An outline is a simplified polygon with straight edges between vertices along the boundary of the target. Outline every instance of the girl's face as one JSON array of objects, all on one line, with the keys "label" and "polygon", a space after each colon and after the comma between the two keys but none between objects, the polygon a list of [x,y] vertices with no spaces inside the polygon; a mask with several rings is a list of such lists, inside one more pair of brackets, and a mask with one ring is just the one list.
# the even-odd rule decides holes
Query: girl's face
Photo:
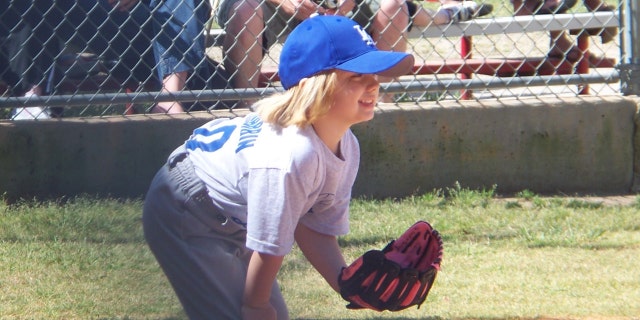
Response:
[{"label": "girl's face", "polygon": [[380,85],[376,75],[368,74],[359,74],[351,72],[336,70],[338,78],[338,87],[334,92],[333,103],[327,115],[328,116],[349,126],[372,119],[374,115],[375,107],[378,97]]}]

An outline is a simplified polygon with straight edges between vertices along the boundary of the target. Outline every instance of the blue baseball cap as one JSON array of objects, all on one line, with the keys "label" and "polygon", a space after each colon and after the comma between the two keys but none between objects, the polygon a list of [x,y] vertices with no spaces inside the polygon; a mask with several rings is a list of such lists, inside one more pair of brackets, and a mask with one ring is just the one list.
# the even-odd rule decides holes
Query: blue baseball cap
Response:
[{"label": "blue baseball cap", "polygon": [[318,15],[304,20],[290,33],[283,46],[278,70],[281,83],[286,90],[300,83],[301,79],[309,77],[323,71],[334,69],[364,74],[376,74],[389,77],[394,77],[407,74],[413,66],[414,60],[413,55],[403,52],[379,51],[369,34],[359,25],[354,21],[344,16],[330,15]]}]

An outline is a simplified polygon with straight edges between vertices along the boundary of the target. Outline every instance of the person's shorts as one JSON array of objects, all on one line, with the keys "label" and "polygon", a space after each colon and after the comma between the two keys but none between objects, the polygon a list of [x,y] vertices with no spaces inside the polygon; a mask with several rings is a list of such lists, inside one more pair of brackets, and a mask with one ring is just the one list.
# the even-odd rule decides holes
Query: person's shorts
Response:
[{"label": "person's shorts", "polygon": [[[263,45],[265,50],[277,42],[283,42],[286,37],[300,22],[300,21],[280,11],[271,3],[265,0],[262,0],[261,7],[263,11],[265,24],[265,31],[263,34]],[[234,4],[245,0],[221,0],[220,7],[217,8],[216,21],[223,29],[231,15],[235,13],[233,9]]]},{"label": "person's shorts", "polygon": [[[265,50],[277,42],[283,42],[287,36],[301,21],[277,9],[278,8],[267,0],[262,0],[261,5],[263,11],[265,24],[265,31],[263,35],[263,45]],[[376,0],[356,0],[356,7],[349,18],[351,18],[368,30],[374,15],[372,8],[378,6]],[[241,0],[222,0],[218,9],[217,7],[216,19],[217,23],[223,28],[230,17],[235,11],[233,9],[234,4]]]}]

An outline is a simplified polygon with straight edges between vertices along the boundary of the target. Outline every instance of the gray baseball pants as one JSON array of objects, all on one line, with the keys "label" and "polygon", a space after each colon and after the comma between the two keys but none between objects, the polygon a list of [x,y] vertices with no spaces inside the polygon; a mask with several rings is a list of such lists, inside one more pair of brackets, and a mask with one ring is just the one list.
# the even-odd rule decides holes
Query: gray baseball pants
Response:
[{"label": "gray baseball pants", "polygon": [[[247,269],[252,251],[245,247],[246,231],[226,217],[215,208],[207,193],[205,185],[195,174],[192,164],[182,146],[172,153],[167,163],[156,173],[145,199],[143,211],[143,225],[145,238],[150,248],[170,282],[186,313],[190,319],[241,319],[241,309]],[[274,282],[271,295],[271,303],[277,311],[279,319],[288,319],[287,307],[281,294],[278,284]]]}]

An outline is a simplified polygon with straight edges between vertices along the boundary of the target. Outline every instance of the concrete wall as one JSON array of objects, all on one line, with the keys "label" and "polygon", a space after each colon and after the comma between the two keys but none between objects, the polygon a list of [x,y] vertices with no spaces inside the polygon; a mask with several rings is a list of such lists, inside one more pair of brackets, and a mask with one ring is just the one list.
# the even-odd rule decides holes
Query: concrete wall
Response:
[{"label": "concrete wall", "polygon": [[[635,191],[640,162],[635,152],[640,146],[634,145],[637,102],[634,98],[612,96],[541,100],[536,98],[496,102],[472,102],[393,106],[382,108],[373,121],[353,127],[361,143],[362,163],[353,194],[375,197],[398,197],[450,187],[459,182],[464,188],[490,188],[496,184],[498,193],[510,193],[526,189],[539,193],[575,193],[626,194]],[[80,120],[67,119],[46,121],[0,122],[0,190],[8,201],[18,198],[71,196],[85,193],[129,197],[142,197],[157,168],[163,164],[168,154],[186,139],[194,128],[215,117],[226,117],[244,114],[218,111],[212,114],[204,113],[171,117],[142,116],[123,118]]]}]

